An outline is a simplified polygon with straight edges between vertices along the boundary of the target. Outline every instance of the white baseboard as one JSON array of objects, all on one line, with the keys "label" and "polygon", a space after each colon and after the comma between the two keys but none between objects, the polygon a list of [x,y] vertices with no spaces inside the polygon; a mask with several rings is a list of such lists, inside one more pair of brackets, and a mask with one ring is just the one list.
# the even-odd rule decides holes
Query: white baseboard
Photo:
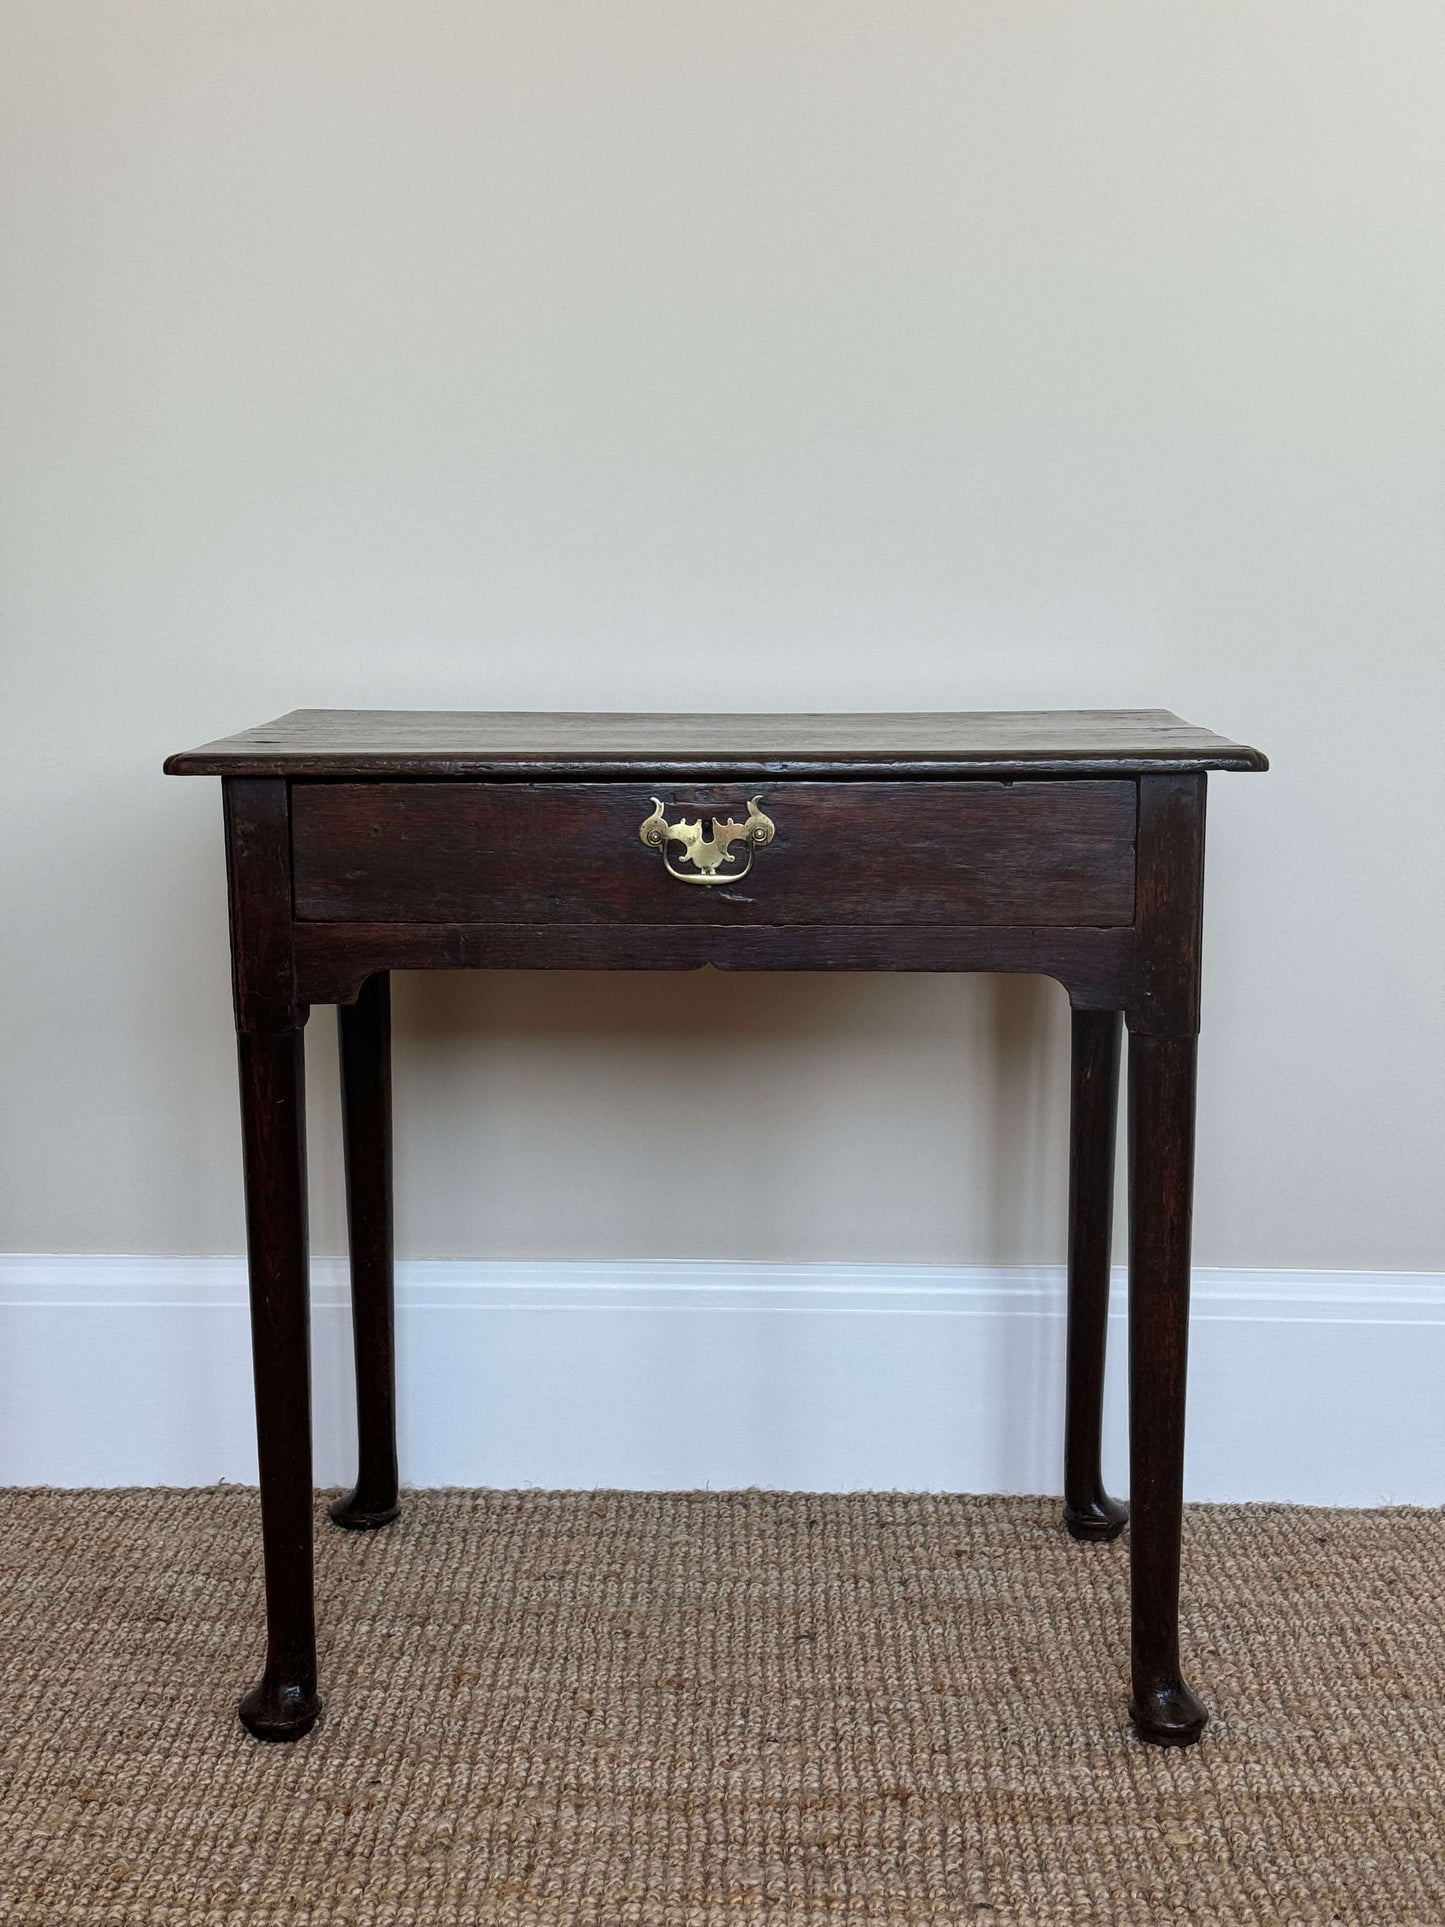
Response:
[{"label": "white baseboard", "polygon": [[[605,1264],[427,1261],[400,1265],[397,1290],[402,1476],[411,1485],[676,1488],[913,1489],[1050,1492],[1060,1488],[1064,1279],[1060,1270],[707,1263]],[[1200,1271],[1195,1275],[1187,1487],[1190,1498],[1352,1504],[1445,1503],[1445,1274]],[[0,1257],[0,1484],[192,1484],[255,1480],[244,1269],[241,1259],[89,1256]],[[345,1261],[325,1259],[313,1265],[316,1482],[346,1482],[353,1458]],[[1117,1278],[1108,1384],[1105,1463],[1110,1488],[1125,1495],[1123,1277]]]}]

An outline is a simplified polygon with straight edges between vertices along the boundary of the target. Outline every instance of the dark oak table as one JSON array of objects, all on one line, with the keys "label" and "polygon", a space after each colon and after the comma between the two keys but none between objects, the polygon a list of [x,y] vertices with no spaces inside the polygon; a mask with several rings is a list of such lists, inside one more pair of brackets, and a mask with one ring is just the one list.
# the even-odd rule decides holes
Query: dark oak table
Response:
[{"label": "dark oak table", "polygon": [[223,778],[268,1626],[265,1674],[239,1708],[253,1735],[285,1741],[307,1732],[319,1714],[314,1626],[303,1029],[312,1004],[338,1006],[359,1428],[358,1484],[330,1510],[341,1527],[377,1529],[396,1517],[388,972],[394,969],[546,968],[1023,971],[1061,980],[1073,1006],[1064,1525],[1079,1539],[1115,1537],[1127,1514],[1102,1488],[1099,1457],[1121,1016],[1128,1026],[1131,1720],[1147,1741],[1190,1744],[1208,1717],[1179,1670],[1178,1603],[1206,772],[1265,769],[1265,757],[1161,711],[789,716],[301,711],[168,760],[168,773]]}]

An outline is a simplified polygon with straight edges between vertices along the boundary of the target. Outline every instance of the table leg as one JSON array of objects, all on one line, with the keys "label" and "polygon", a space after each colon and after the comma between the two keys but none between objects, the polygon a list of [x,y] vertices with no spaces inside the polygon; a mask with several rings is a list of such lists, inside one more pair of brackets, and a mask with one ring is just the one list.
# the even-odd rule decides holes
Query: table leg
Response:
[{"label": "table leg", "polygon": [[1110,1281],[1117,1100],[1122,1012],[1076,1008],[1072,1014],[1072,1037],[1064,1523],[1075,1540],[1111,1540],[1121,1532],[1128,1516],[1125,1508],[1105,1493],[1101,1472],[1101,1429]]},{"label": "table leg", "polygon": [[1129,1267],[1131,1650],[1132,1694],[1128,1710],[1140,1737],[1158,1744],[1187,1745],[1197,1740],[1209,1715],[1180,1674],[1178,1622],[1195,1101],[1196,1037],[1132,1033],[1129,1050]]},{"label": "table leg", "polygon": [[358,1433],[358,1475],[355,1489],[331,1505],[330,1518],[343,1527],[360,1530],[382,1527],[398,1515],[398,1475],[395,1430],[395,1396],[389,976],[381,972],[365,982],[354,1005],[338,1005],[343,1130],[350,1257]]},{"label": "table leg", "polygon": [[322,1707],[317,1691],[312,1552],[313,1493],[310,1425],[308,1259],[304,1097],[303,1032],[300,1027],[238,1034],[252,1331],[268,1632],[265,1675],[240,1703],[239,1716],[252,1735],[267,1740],[295,1740],[313,1727]]}]

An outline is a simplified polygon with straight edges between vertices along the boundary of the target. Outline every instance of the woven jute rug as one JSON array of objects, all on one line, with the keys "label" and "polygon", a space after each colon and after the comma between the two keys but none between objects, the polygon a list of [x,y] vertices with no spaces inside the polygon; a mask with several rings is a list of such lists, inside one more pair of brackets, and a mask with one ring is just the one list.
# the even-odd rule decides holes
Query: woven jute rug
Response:
[{"label": "woven jute rug", "polygon": [[1048,1500],[881,1495],[431,1492],[410,1494],[400,1523],[374,1536],[317,1527],[325,1721],[291,1748],[258,1745],[235,1722],[234,1699],[257,1673],[262,1633],[255,1492],[10,1492],[0,1497],[0,1920],[43,1923],[474,1923],[820,1927],[969,1922],[1445,1922],[1445,1522],[1437,1512],[1200,1507],[1187,1520],[1186,1642],[1192,1675],[1215,1712],[1201,1746],[1181,1753],[1144,1747],[1124,1717],[1128,1546],[1075,1546]]}]

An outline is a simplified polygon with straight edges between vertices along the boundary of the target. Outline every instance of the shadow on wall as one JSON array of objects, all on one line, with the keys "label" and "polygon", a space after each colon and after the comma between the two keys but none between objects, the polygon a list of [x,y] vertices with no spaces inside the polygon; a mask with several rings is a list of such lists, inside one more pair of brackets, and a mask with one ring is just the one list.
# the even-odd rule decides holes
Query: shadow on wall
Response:
[{"label": "shadow on wall", "polygon": [[[998,1265],[1061,1261],[1067,1188],[1068,1014],[1062,987],[1044,978],[706,972],[416,974],[395,979],[398,1248],[409,1255],[535,1259]],[[1009,1462],[1062,1396],[1047,1324],[1024,1317],[1001,1326],[1007,1355],[992,1362],[1011,1392],[999,1415],[999,1461]],[[748,1377],[762,1406],[749,1422],[772,1434],[828,1402],[829,1387],[795,1383],[787,1320],[760,1321]],[[697,1381],[700,1402],[716,1363],[648,1320],[637,1338],[668,1349],[647,1367]],[[951,1396],[942,1384],[918,1391],[932,1403]],[[834,1388],[844,1402],[857,1396],[856,1380]]]},{"label": "shadow on wall", "polygon": [[[1062,1253],[1067,1144],[1068,1018],[1064,991],[1049,978],[723,972],[411,974],[395,979],[400,1189],[429,1214],[403,1230],[402,1248],[419,1255],[986,1264],[1058,1261]],[[468,1200],[490,1206],[487,1219],[468,1222]]]}]

